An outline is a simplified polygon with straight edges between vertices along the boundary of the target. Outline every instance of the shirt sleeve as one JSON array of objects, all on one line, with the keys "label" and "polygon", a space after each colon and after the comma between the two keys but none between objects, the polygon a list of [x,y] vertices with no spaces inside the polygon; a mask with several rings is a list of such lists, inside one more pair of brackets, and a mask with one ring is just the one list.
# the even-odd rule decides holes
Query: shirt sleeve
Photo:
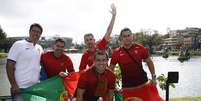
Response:
[{"label": "shirt sleeve", "polygon": [[108,42],[104,37],[101,41],[96,44],[96,48],[100,50],[105,50],[107,48]]},{"label": "shirt sleeve", "polygon": [[66,66],[68,72],[74,72],[75,71],[73,65],[73,64],[70,58],[67,56],[67,65],[69,66]]},{"label": "shirt sleeve", "polygon": [[83,53],[82,57],[80,62],[79,71],[86,69],[87,65],[87,57],[86,53]]},{"label": "shirt sleeve", "polygon": [[118,52],[119,51],[115,50],[112,55],[112,57],[110,63],[112,65],[116,65],[118,61]]},{"label": "shirt sleeve", "polygon": [[142,47],[142,54],[141,54],[143,59],[145,59],[149,57],[149,53],[147,48],[143,46]]},{"label": "shirt sleeve", "polygon": [[19,43],[15,42],[10,49],[8,55],[7,59],[9,59],[15,61],[16,61],[18,56],[19,56],[21,50],[19,49],[20,47]]}]

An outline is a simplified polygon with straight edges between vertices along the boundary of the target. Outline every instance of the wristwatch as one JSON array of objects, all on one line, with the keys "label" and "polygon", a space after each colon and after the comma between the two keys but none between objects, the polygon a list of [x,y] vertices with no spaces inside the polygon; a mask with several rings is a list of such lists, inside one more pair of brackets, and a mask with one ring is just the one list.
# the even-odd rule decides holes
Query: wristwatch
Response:
[{"label": "wristwatch", "polygon": [[152,74],[152,78],[156,78],[156,74]]}]

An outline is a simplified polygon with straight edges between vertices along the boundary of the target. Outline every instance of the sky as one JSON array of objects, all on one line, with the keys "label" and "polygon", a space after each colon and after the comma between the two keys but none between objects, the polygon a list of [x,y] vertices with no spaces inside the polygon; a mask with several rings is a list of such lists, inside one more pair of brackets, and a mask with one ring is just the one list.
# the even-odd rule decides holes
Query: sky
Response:
[{"label": "sky", "polygon": [[73,42],[79,43],[83,43],[83,38],[84,34],[89,33],[93,33],[96,39],[97,40],[101,39],[105,33],[111,18],[111,13],[109,12],[111,3],[115,4],[117,8],[117,14],[115,23],[112,35],[119,34],[120,30],[125,27],[129,27],[133,32],[139,32],[142,30],[157,30],[161,34],[167,34],[167,28],[170,28],[172,30],[180,29],[184,29],[187,27],[196,27],[201,28],[201,0],[0,0],[0,24],[5,33],[6,32],[8,37],[21,36],[28,36],[29,26],[33,23],[40,23],[43,27],[44,31],[42,36],[54,36],[69,37],[73,38]]}]

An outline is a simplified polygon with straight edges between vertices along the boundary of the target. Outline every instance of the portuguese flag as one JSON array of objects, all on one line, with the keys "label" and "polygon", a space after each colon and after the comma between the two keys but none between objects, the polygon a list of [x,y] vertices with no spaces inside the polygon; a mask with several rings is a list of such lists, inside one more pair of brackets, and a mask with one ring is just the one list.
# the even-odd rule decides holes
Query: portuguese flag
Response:
[{"label": "portuguese flag", "polygon": [[49,79],[42,81],[41,82],[30,87],[22,90],[21,95],[23,96],[24,100],[25,101],[64,101],[64,97],[66,94],[64,93],[66,93],[63,85],[63,81],[61,77],[57,76],[53,77]]},{"label": "portuguese flag", "polygon": [[119,91],[115,91],[114,93],[115,99],[115,101],[123,101],[124,98],[123,97]]},{"label": "portuguese flag", "polygon": [[65,88],[67,92],[68,97],[71,98],[75,95],[78,82],[80,76],[80,72],[75,72],[68,74],[68,76],[64,78],[64,79],[63,83]]},{"label": "portuguese flag", "polygon": [[142,87],[138,88],[134,88],[122,89],[122,92],[121,93],[123,97],[124,101],[164,101],[159,95],[159,94],[156,87],[155,87],[150,83],[147,84]]},{"label": "portuguese flag", "polygon": [[[80,76],[81,75],[77,72],[73,73],[71,73],[67,76],[68,77],[62,78],[58,76],[53,77],[46,80],[42,81],[41,82],[30,87],[25,89],[22,89],[21,95],[23,96],[24,100],[25,101],[68,101],[68,97],[71,98],[74,96],[77,86],[78,80]],[[67,90],[67,94],[66,92]]]}]

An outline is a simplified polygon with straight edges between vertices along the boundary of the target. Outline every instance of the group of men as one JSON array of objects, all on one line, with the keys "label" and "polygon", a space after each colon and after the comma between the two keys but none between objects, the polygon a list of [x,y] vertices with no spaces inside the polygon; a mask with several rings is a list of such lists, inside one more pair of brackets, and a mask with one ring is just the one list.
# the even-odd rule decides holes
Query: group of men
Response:
[{"label": "group of men", "polygon": [[[130,90],[134,90],[137,88],[150,84],[156,89],[156,76],[154,66],[146,48],[145,47],[134,42],[133,35],[129,28],[125,28],[121,30],[120,35],[120,40],[122,46],[114,50],[111,59],[110,65],[108,65],[109,56],[106,51],[112,31],[114,24],[116,16],[116,8],[112,3],[111,7],[111,11],[112,17],[108,27],[104,36],[97,44],[92,33],[88,33],[84,35],[84,41],[88,49],[84,51],[81,60],[79,68],[81,75],[78,82],[76,98],[77,101],[97,101],[101,97],[106,101],[113,101],[114,92],[115,88],[115,83],[116,79],[113,70],[116,64],[119,64],[121,70],[122,78],[122,95],[126,98],[132,97],[132,94],[127,94]],[[75,72],[71,59],[64,52],[65,41],[60,38],[56,40],[53,46],[53,51],[44,52],[41,46],[37,43],[43,31],[41,25],[35,23],[30,26],[29,37],[24,40],[16,41],[11,48],[8,55],[7,62],[7,73],[11,86],[11,94],[13,101],[23,101],[23,99],[20,95],[20,89],[29,87],[39,82],[41,67],[46,73],[47,78],[57,75],[63,77],[67,77],[68,73]],[[143,69],[142,64],[143,59],[148,65],[149,69],[152,76],[152,80],[149,84],[148,79],[146,72]],[[162,101],[159,98],[158,101]]]}]

